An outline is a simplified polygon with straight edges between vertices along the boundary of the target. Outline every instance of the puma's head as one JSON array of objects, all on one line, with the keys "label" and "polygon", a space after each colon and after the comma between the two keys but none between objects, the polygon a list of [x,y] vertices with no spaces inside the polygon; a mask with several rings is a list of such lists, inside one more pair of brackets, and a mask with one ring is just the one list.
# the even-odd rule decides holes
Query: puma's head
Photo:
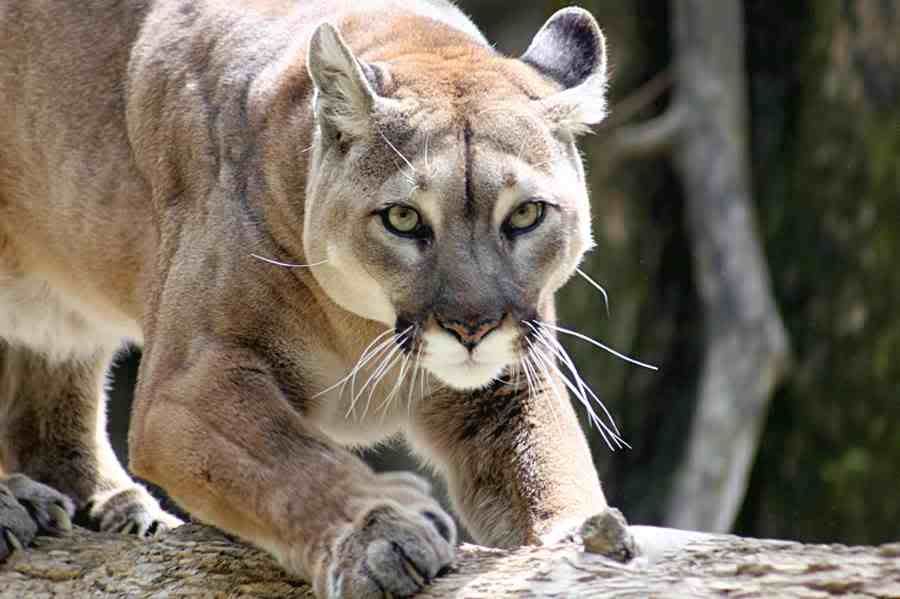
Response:
[{"label": "puma's head", "polygon": [[591,14],[571,7],[555,14],[538,33],[521,59],[510,59],[441,23],[418,24],[431,43],[425,46],[420,34],[412,48],[397,40],[365,56],[355,56],[334,27],[325,23],[316,30],[309,47],[308,68],[315,86],[316,136],[306,198],[304,245],[316,279],[336,303],[355,314],[396,327],[399,343],[444,383],[461,390],[485,386],[521,357],[530,320],[551,317],[553,293],[567,281],[591,243],[589,201],[575,137],[605,116],[606,57],[603,36]]}]

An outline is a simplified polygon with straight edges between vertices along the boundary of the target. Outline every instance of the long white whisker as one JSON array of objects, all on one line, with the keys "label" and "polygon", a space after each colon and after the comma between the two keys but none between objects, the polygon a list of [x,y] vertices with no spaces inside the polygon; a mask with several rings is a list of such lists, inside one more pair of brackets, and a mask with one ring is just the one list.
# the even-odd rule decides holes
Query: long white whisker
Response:
[{"label": "long white whisker", "polygon": [[[547,365],[548,361],[539,349],[526,338],[526,341],[530,347],[529,354],[534,356],[537,360],[535,363],[542,371],[546,378],[546,383],[545,387],[549,387],[553,397],[561,407],[563,401],[552,381],[552,375]],[[563,437],[562,427],[560,421],[556,408],[553,404],[553,399],[547,398],[557,429],[560,438]]]},{"label": "long white whisker", "polygon": [[[398,345],[383,361],[378,370],[378,375],[376,379],[369,389],[365,407],[363,411],[362,419],[364,421],[369,410],[373,396],[378,386],[386,375],[396,366],[397,362],[403,358],[402,348]],[[401,353],[396,353],[401,350]]]},{"label": "long white whisker", "polygon": [[533,321],[542,325],[562,333],[571,335],[594,345],[610,353],[615,356],[628,362],[654,371],[658,370],[658,367],[645,363],[630,357],[607,346],[600,342],[580,333],[549,323],[538,321]]},{"label": "long white whisker", "polygon": [[251,252],[250,256],[256,259],[272,265],[287,268],[309,268],[322,265],[328,263],[328,260],[324,260],[309,264],[295,264],[282,262],[268,258],[262,256]]},{"label": "long white whisker", "polygon": [[[605,423],[596,413],[586,395],[561,373],[557,365],[557,370],[565,385],[578,400],[586,410],[592,423],[597,427],[604,441],[610,450],[614,451],[618,448],[627,447],[631,447],[621,437],[618,432]],[[598,401],[597,403],[606,411],[605,407]],[[617,447],[612,447],[614,442]]]},{"label": "long white whisker", "polygon": [[429,176],[432,177],[434,176],[436,171],[432,167],[429,154],[429,150],[431,133],[430,132],[426,134],[424,153],[424,162],[426,170]]},{"label": "long white whisker", "polygon": [[[395,331],[388,329],[377,336],[361,354],[357,362],[348,374],[329,387],[321,391],[313,396],[314,399],[326,394],[332,390],[340,386],[345,385],[348,380],[362,367],[376,355],[381,350],[375,350],[371,356],[366,356],[370,349],[381,339]],[[385,340],[380,347],[386,346],[392,340]],[[343,388],[340,394],[343,395]]]},{"label": "long white whisker", "polygon": [[[355,395],[351,405],[351,412],[361,394],[362,395],[366,388],[370,386],[369,393],[363,413],[362,418],[364,420],[368,412],[371,402],[374,393],[383,378],[393,367],[400,358],[403,357],[402,346],[413,327],[411,324],[401,335],[395,337],[396,346],[382,359],[381,363],[371,375],[363,386],[358,395]],[[395,358],[398,351],[402,353]]]},{"label": "long white whisker", "polygon": [[533,397],[535,393],[534,385],[528,363],[530,354],[526,353],[526,355],[521,358],[520,362],[522,366],[522,371],[526,380],[526,382],[528,393],[528,397]]},{"label": "long white whisker", "polygon": [[564,377],[562,377],[563,382],[566,386],[573,394],[586,411],[590,422],[595,426],[600,433],[602,438],[612,452],[615,449],[609,437],[616,438],[618,437],[610,431],[608,426],[600,420],[593,408],[583,395],[581,395],[571,382]]},{"label": "long white whisker", "polygon": [[[414,175],[418,173],[415,168],[409,159],[401,153],[397,147],[391,142],[383,132],[379,130],[379,134],[386,143],[401,159],[410,169]],[[406,177],[412,182],[415,183],[414,179],[410,177]]]},{"label": "long white whisker", "polygon": [[387,359],[387,355],[383,352],[387,350],[387,346],[381,350],[377,352],[373,358],[378,355],[380,355],[382,360],[377,368],[372,373],[358,393],[356,392],[355,381],[351,384],[350,395],[351,398],[350,405],[344,417],[349,417],[350,414],[354,412],[356,404],[359,398],[364,392],[369,383],[375,375],[375,373],[379,367],[383,364],[383,360]]},{"label": "long white whisker", "polygon": [[414,359],[415,363],[412,374],[411,379],[408,384],[408,392],[407,401],[408,415],[411,415],[411,408],[413,400],[413,397],[416,385],[416,378],[420,375],[421,365],[421,356],[423,345],[420,341],[420,343]]},{"label": "long white whisker", "polygon": [[371,351],[370,355],[355,368],[350,374],[350,393],[351,397],[354,397],[356,393],[356,377],[363,367],[392,346],[399,338],[399,336],[393,336],[381,342],[376,348]]},{"label": "long white whisker", "polygon": [[[531,322],[523,322],[534,331],[542,345],[563,362],[578,386],[577,388],[565,375],[556,363],[552,364],[566,386],[584,407],[588,411],[590,419],[600,431],[605,441],[612,451],[616,450],[610,444],[610,438],[615,442],[618,448],[631,447],[622,437],[613,417],[605,405],[583,380],[573,362],[563,346],[543,328],[538,329]],[[603,411],[612,428],[598,418],[590,405],[588,394]]]},{"label": "long white whisker", "polygon": [[377,411],[381,411],[381,423],[387,415],[388,409],[393,402],[393,398],[395,397],[403,382],[410,362],[410,355],[404,353],[402,356],[402,361],[398,375],[394,386],[382,402]]},{"label": "long white whisker", "polygon": [[525,323],[530,327],[538,334],[547,346],[552,350],[555,355],[561,359],[574,378],[580,389],[582,394],[589,394],[602,409],[617,436],[621,434],[612,415],[602,401],[584,381],[568,353],[559,341],[549,334],[548,330],[542,327],[537,329],[530,323]]},{"label": "long white whisker", "polygon": [[[351,392],[352,398],[351,403],[346,415],[347,416],[354,411],[356,403],[370,384],[382,370],[395,354],[401,349],[401,345],[410,328],[408,328],[403,334],[394,337],[388,341],[394,342],[396,345],[384,356],[383,356],[379,365],[370,375],[357,394],[355,387],[355,375],[353,376],[351,386]],[[376,354],[382,353],[380,349]]]},{"label": "long white whisker", "polygon": [[579,391],[564,375],[560,370],[558,365],[541,351],[535,351],[535,357],[543,362],[545,371],[552,370],[557,373],[564,384],[578,400],[587,411],[589,419],[597,428],[601,434],[601,436],[611,451],[615,450],[611,443],[610,438],[616,441],[617,446],[622,447],[620,437],[615,433],[604,423],[599,418],[584,394]]},{"label": "long white whisker", "polygon": [[607,318],[610,318],[610,307],[609,300],[607,292],[603,286],[598,283],[592,278],[588,275],[580,268],[576,268],[576,273],[583,277],[584,279],[598,290],[600,291],[603,296],[606,308]]}]

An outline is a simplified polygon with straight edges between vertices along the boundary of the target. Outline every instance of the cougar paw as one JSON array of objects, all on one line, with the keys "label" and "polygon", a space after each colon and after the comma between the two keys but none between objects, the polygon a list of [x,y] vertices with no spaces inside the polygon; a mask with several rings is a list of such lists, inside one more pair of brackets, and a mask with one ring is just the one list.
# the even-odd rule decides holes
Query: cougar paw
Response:
[{"label": "cougar paw", "polygon": [[[334,542],[333,555],[327,574],[325,597],[333,598],[358,598],[409,597],[421,590],[449,566],[455,554],[456,530],[453,520],[429,497],[423,494],[419,482],[411,485],[401,484],[405,489],[403,503],[392,499],[384,499],[376,502],[361,514],[342,536]],[[390,485],[408,482],[391,478]],[[411,499],[416,493],[418,501]]]},{"label": "cougar paw", "polygon": [[89,501],[88,514],[91,521],[100,531],[133,534],[142,537],[154,536],[182,524],[181,520],[163,511],[156,500],[143,487],[135,486],[124,489],[118,489],[95,496]]},{"label": "cougar paw", "polygon": [[20,474],[9,476],[0,483],[0,560],[4,560],[9,554],[28,545],[39,532],[57,535],[65,534],[71,530],[74,505],[71,499],[52,488]]},{"label": "cougar paw", "polygon": [[613,560],[625,563],[631,561],[638,553],[636,542],[621,511],[608,507],[606,511],[588,518],[579,529],[579,534],[583,542],[585,551],[602,555]]}]

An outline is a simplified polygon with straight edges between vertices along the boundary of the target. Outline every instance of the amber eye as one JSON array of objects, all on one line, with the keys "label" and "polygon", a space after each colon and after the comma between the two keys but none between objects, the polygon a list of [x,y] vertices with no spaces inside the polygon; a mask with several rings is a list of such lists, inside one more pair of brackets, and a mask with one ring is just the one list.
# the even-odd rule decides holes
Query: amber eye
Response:
[{"label": "amber eye", "polygon": [[534,229],[540,223],[543,218],[545,210],[545,206],[543,202],[533,201],[528,201],[518,206],[509,216],[504,226],[506,233],[512,235],[516,235],[524,233]]},{"label": "amber eye", "polygon": [[431,232],[430,228],[425,225],[419,213],[414,209],[408,206],[402,205],[393,205],[381,212],[382,221],[384,225],[390,232],[403,237],[425,238],[430,236]]}]

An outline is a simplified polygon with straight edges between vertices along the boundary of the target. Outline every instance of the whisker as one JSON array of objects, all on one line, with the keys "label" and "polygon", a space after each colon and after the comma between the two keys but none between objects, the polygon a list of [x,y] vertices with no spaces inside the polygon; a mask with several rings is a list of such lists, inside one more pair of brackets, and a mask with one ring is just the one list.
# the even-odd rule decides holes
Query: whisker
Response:
[{"label": "whisker", "polygon": [[400,366],[400,370],[397,376],[394,387],[391,390],[377,410],[381,412],[381,422],[383,423],[388,411],[388,409],[393,402],[393,400],[404,381],[407,368],[410,362],[410,358],[408,354],[402,354],[403,360]]},{"label": "whisker", "polygon": [[426,135],[424,151],[424,160],[425,168],[427,172],[429,177],[434,177],[436,170],[432,168],[432,164],[430,160],[429,151],[431,133],[429,131]]},{"label": "whisker", "polygon": [[427,369],[423,366],[420,379],[420,397],[423,401],[431,394],[430,379],[430,374]]},{"label": "whisker", "polygon": [[630,357],[607,346],[600,342],[580,333],[549,323],[538,321],[533,321],[542,325],[564,334],[568,334],[592,344],[627,362],[655,371],[659,368],[645,363]]},{"label": "whisker", "polygon": [[[352,397],[350,406],[345,416],[348,417],[354,410],[357,402],[366,389],[398,351],[402,349],[402,344],[406,335],[413,327],[409,327],[403,333],[387,341],[397,344],[386,354],[382,357],[379,365],[370,375],[358,393],[356,393],[355,384],[356,377],[355,373],[352,378],[351,389],[351,395]],[[384,347],[372,355],[382,354]]]},{"label": "whisker", "polygon": [[[367,354],[373,346],[381,339],[394,332],[393,329],[388,329],[379,335],[364,349],[356,363],[348,374],[329,387],[312,396],[315,399],[321,396],[346,383],[351,377],[355,375],[357,371],[382,350],[379,349],[373,350],[373,354],[367,357]],[[389,339],[382,342],[379,348],[387,346],[392,340]],[[343,388],[340,393],[343,394]]]},{"label": "whisker", "polygon": [[411,415],[411,408],[413,400],[413,396],[416,385],[416,378],[420,375],[421,365],[422,344],[421,341],[414,360],[415,362],[411,379],[408,385],[408,392],[407,401],[408,415]]},{"label": "whisker", "polygon": [[526,380],[526,384],[528,393],[528,397],[533,397],[535,394],[535,389],[531,373],[529,369],[529,360],[530,354],[526,353],[520,360],[522,367],[522,371]]},{"label": "whisker", "polygon": [[402,352],[397,355],[397,350],[403,349],[398,345],[383,361],[379,368],[377,378],[370,387],[362,417],[364,421],[371,405],[375,391],[384,378],[396,365],[404,356]]},{"label": "whisker", "polygon": [[607,292],[603,286],[598,283],[592,278],[588,275],[580,268],[576,268],[576,273],[578,274],[598,290],[600,291],[603,296],[606,308],[607,318],[610,318],[610,307],[609,300]]},{"label": "whisker", "polygon": [[[344,386],[350,383],[350,396],[352,399],[348,414],[353,411],[356,403],[357,394],[356,387],[356,377],[362,369],[362,365],[352,373],[349,381],[345,381]],[[366,360],[366,364],[377,358],[385,359],[388,355],[384,352],[390,352],[394,340],[390,339],[380,345],[378,349]],[[366,386],[365,383],[359,393],[361,396]],[[344,387],[342,385],[341,394],[342,398],[343,392]],[[369,382],[367,379],[366,384]]]},{"label": "whisker", "polygon": [[[369,377],[358,394],[354,398],[351,403],[351,411],[352,411],[359,397],[364,393],[366,388],[370,388],[362,418],[365,419],[369,409],[373,395],[384,376],[391,370],[399,359],[405,355],[402,353],[403,347],[402,345],[413,327],[411,324],[402,334],[395,338],[396,346],[388,352],[374,372]],[[401,354],[397,355],[398,350]]]},{"label": "whisker", "polygon": [[611,451],[616,451],[609,437],[617,438],[602,421],[597,415],[591,404],[581,395],[577,391],[572,384],[563,377],[563,381],[566,386],[572,393],[585,410],[588,416],[590,422],[600,433],[601,437]]},{"label": "whisker", "polygon": [[[591,423],[597,428],[605,442],[611,451],[625,447],[630,447],[619,434],[603,421],[597,414],[592,405],[585,395],[566,377],[556,367],[557,371],[560,375],[564,384],[578,400],[587,412]],[[605,410],[603,405],[598,403]]]},{"label": "whisker", "polygon": [[272,265],[287,268],[309,268],[322,265],[328,263],[328,260],[324,260],[310,264],[295,264],[282,262],[261,256],[257,254],[251,253],[250,256],[256,259]]},{"label": "whisker", "polygon": [[[415,168],[409,159],[401,153],[397,147],[391,142],[383,132],[379,130],[379,134],[386,143],[401,159],[410,169],[414,175],[418,173]],[[415,179],[411,177],[407,176],[407,178],[410,182],[415,183]]]},{"label": "whisker", "polygon": [[[542,372],[546,378],[546,388],[547,386],[560,406],[563,401],[552,381],[552,375],[547,365],[548,361],[546,357],[542,353],[530,340],[526,339],[526,342],[530,345],[529,355],[532,355],[538,360],[534,363],[541,368]],[[560,438],[564,437],[558,413],[552,399],[548,398],[547,401],[550,407]]]},{"label": "whisker", "polygon": [[[537,334],[541,343],[562,361],[571,374],[578,387],[569,380],[555,362],[552,365],[561,378],[564,384],[585,408],[588,412],[590,420],[597,427],[610,450],[615,451],[610,442],[610,437],[619,448],[625,447],[632,448],[622,437],[613,417],[605,405],[583,380],[578,372],[577,368],[562,345],[544,329],[538,329],[529,322],[523,322]],[[598,417],[594,411],[588,398],[588,394],[603,411],[610,424],[611,428]]]},{"label": "whisker", "polygon": [[582,394],[589,394],[593,399],[602,409],[617,436],[621,434],[612,415],[603,402],[584,381],[577,369],[573,361],[561,343],[551,335],[544,328],[536,329],[529,323],[525,323],[529,326],[538,334],[555,355],[561,359],[576,381]]}]

